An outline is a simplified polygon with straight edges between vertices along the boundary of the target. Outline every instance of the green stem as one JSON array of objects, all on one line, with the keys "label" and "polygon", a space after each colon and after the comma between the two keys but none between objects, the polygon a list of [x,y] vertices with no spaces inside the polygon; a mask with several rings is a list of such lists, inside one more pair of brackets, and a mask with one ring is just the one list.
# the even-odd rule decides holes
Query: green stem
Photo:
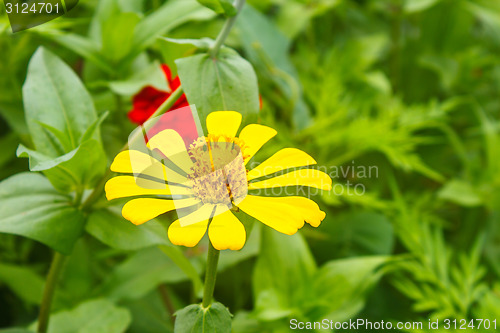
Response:
[{"label": "green stem", "polygon": [[203,299],[202,304],[203,308],[208,308],[212,302],[213,294],[214,291],[217,272],[217,268],[219,257],[220,251],[215,249],[210,241],[209,244],[207,259],[207,268],[206,270],[205,281]]},{"label": "green stem", "polygon": [[168,111],[182,95],[183,94],[183,90],[182,86],[179,86],[176,90],[171,93],[167,100],[165,100],[155,112],[149,119],[156,117]]},{"label": "green stem", "polygon": [[84,211],[86,210],[98,200],[102,193],[104,189],[104,186],[108,178],[112,171],[108,168],[105,173],[101,178],[91,193],[83,203],[81,206],[81,210]]},{"label": "green stem", "polygon": [[222,29],[216,39],[214,45],[210,48],[209,53],[212,58],[215,58],[217,55],[224,42],[228,36],[236,20],[238,15],[245,4],[245,0],[235,0],[235,7],[237,11],[237,14],[227,20],[224,25]]},{"label": "green stem", "polygon": [[[99,182],[91,193],[83,203],[81,207],[82,210],[86,210],[99,199],[104,189],[104,185],[111,173],[111,170],[108,168],[105,174],[101,178]],[[151,119],[160,115],[164,113],[170,109],[181,96],[183,92],[182,86],[179,86],[168,98],[165,102],[163,102],[153,115],[152,115],[147,119]],[[122,151],[128,149],[128,141],[121,150]],[[131,138],[132,141],[136,138]],[[138,131],[137,133],[142,134]]]},{"label": "green stem", "polygon": [[63,255],[58,252],[55,252],[48,275],[45,286],[39,315],[38,324],[38,333],[46,333],[49,323],[50,315],[50,311],[55,289],[63,266],[66,260],[66,256]]},{"label": "green stem", "polygon": [[391,39],[393,40],[391,66],[392,85],[395,93],[399,91],[399,86],[401,77],[400,58],[401,48],[400,41],[401,37],[402,15],[402,5],[401,0],[396,0],[393,6],[393,19],[391,31]]},{"label": "green stem", "polygon": [[170,319],[172,326],[175,322],[175,311],[176,313],[175,307],[170,296],[169,292],[167,288],[164,284],[162,284],[158,286],[158,291],[166,309],[170,318]]},{"label": "green stem", "polygon": [[74,205],[76,206],[80,205],[83,194],[84,189],[83,188],[83,187],[79,185],[77,189],[75,191]]}]

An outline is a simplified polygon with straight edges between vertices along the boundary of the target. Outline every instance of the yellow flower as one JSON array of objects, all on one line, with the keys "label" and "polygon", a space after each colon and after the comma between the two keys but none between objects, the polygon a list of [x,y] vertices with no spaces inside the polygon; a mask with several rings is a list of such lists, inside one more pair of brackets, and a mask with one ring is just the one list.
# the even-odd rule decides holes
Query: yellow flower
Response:
[{"label": "yellow flower", "polygon": [[[245,227],[231,211],[239,209],[270,227],[284,234],[292,235],[307,222],[314,227],[318,226],[326,215],[313,200],[300,196],[270,197],[248,194],[247,191],[293,186],[304,186],[327,190],[331,189],[332,179],[325,173],[315,169],[301,168],[286,172],[290,169],[313,165],[317,162],[303,151],[293,148],[282,149],[252,170],[246,170],[248,162],[264,144],[278,133],[272,128],[257,124],[246,125],[236,137],[241,122],[242,114],[232,111],[219,111],[209,114],[206,120],[208,135],[197,140],[187,148],[179,134],[173,130],[165,130],[152,137],[148,143],[148,153],[132,150],[123,151],[117,155],[111,166],[111,171],[128,174],[112,178],[106,184],[105,189],[108,200],[136,196],[150,196],[130,200],[123,207],[122,216],[138,226],[166,212],[177,210],[179,217],[168,229],[168,236],[173,244],[193,247],[200,241],[208,228],[208,235],[214,247],[219,250],[227,249],[238,250],[244,246],[246,239]],[[268,176],[278,172],[283,172],[275,177]],[[160,155],[167,157],[168,163],[163,159]],[[161,153],[153,156],[156,149]]]}]

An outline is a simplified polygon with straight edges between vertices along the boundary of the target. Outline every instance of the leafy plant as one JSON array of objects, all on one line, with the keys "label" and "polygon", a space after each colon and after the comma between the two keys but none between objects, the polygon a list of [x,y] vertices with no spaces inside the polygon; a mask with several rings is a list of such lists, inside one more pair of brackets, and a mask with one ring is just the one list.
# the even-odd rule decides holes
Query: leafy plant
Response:
[{"label": "leafy plant", "polygon": [[[340,322],[352,320],[423,323],[423,330],[405,329],[410,332],[450,332],[442,326],[435,330],[425,326],[432,320],[494,321],[500,318],[499,140],[500,34],[500,7],[496,2],[481,0],[393,0],[371,1],[305,0],[91,0],[81,2],[65,16],[24,32],[11,34],[5,8],[0,6],[0,304],[0,333],[50,332],[290,332],[292,322]],[[141,100],[158,106],[151,118],[167,113],[182,95],[199,110],[200,124],[207,131],[206,118],[213,110],[239,111],[244,125],[273,127],[254,136],[260,140],[276,135],[246,165],[252,169],[285,147],[297,147],[318,163],[315,171],[304,171],[312,162],[297,165],[299,173],[324,174],[333,179],[332,190],[321,192],[306,186],[293,187],[286,195],[311,197],[327,215],[317,229],[307,225],[290,237],[261,224],[242,207],[232,211],[244,229],[246,244],[240,251],[216,250],[206,235],[192,248],[172,245],[167,230],[179,216],[172,210],[136,227],[121,216],[127,200],[105,198],[105,182],[112,178],[113,160],[128,148],[129,135],[136,127],[126,116]],[[269,209],[269,225],[286,219],[292,224],[297,207],[279,210],[277,203]],[[248,183],[268,182],[288,171],[279,169]],[[499,328],[473,327],[466,330],[492,332]],[[234,232],[222,239],[237,240]],[[180,81],[169,87],[177,75]]]}]

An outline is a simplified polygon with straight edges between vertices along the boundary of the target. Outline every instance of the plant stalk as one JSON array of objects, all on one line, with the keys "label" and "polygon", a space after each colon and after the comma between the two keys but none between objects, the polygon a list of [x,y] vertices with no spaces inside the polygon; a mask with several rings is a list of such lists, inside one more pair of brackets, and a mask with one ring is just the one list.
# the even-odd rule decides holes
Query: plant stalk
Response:
[{"label": "plant stalk", "polygon": [[217,268],[219,257],[220,251],[215,249],[209,240],[209,245],[207,257],[207,268],[206,270],[205,281],[203,299],[202,304],[203,308],[207,308],[211,305],[214,291],[217,272]]},{"label": "plant stalk", "polygon": [[48,328],[49,323],[51,306],[54,294],[59,277],[67,257],[63,255],[58,252],[55,252],[49,271],[44,289],[41,305],[38,321],[38,326],[37,333],[46,333]]},{"label": "plant stalk", "polygon": [[165,100],[155,112],[155,113],[148,118],[149,119],[156,117],[168,111],[182,95],[184,91],[183,90],[182,86],[180,85],[176,90],[172,92],[170,96]]},{"label": "plant stalk", "polygon": [[163,303],[167,311],[170,318],[172,324],[176,323],[175,322],[175,311],[176,313],[175,307],[170,296],[169,292],[167,288],[164,284],[162,284],[158,286],[158,291],[162,300]]},{"label": "plant stalk", "polygon": [[227,19],[214,44],[209,51],[211,58],[215,58],[219,51],[229,34],[239,14],[245,3],[245,0],[236,0],[234,4],[237,11],[236,15]]}]

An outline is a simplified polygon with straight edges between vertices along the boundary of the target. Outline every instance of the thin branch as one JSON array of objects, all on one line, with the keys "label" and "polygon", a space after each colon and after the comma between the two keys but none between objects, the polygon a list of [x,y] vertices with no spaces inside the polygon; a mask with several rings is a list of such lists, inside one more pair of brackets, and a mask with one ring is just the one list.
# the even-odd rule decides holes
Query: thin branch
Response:
[{"label": "thin branch", "polygon": [[234,5],[237,11],[237,14],[227,20],[224,25],[222,29],[216,39],[214,45],[210,48],[209,53],[212,58],[215,58],[228,36],[235,22],[245,3],[245,0],[236,0]]}]

